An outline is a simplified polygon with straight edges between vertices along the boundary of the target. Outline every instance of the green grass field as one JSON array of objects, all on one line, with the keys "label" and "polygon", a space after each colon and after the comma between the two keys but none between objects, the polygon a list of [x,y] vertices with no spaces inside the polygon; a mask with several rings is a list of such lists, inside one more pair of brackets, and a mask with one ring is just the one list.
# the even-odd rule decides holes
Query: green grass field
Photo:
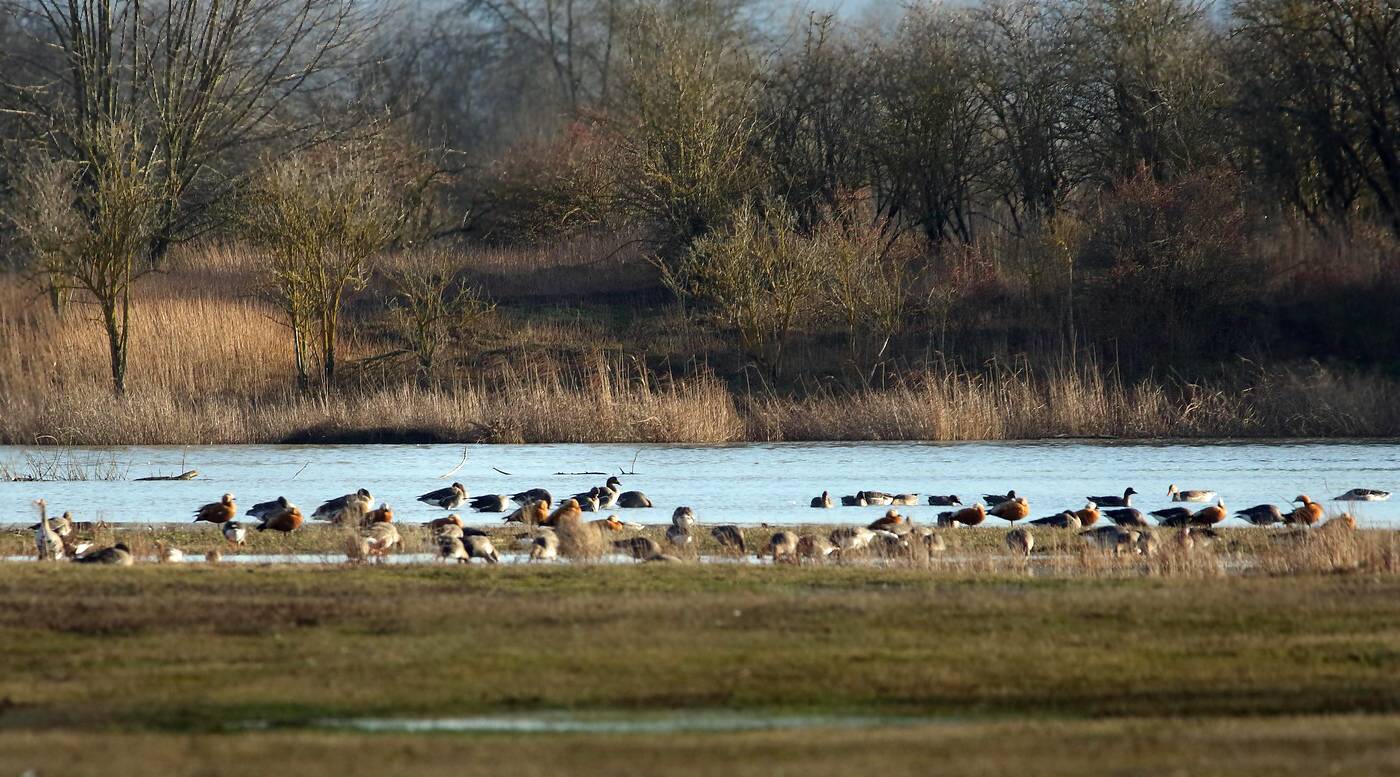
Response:
[{"label": "green grass field", "polygon": [[[18,563],[0,569],[0,764],[42,774],[226,774],[551,773],[911,774],[952,768],[964,773],[1400,773],[1400,576],[1365,569],[1333,574],[1043,577],[894,566],[612,565],[157,566],[106,568]],[[467,718],[658,724],[661,730],[617,731],[369,733],[330,726],[327,720]],[[796,720],[794,728],[725,731],[725,719],[750,724],[767,719]],[[664,729],[696,718],[721,721],[718,730]]]}]

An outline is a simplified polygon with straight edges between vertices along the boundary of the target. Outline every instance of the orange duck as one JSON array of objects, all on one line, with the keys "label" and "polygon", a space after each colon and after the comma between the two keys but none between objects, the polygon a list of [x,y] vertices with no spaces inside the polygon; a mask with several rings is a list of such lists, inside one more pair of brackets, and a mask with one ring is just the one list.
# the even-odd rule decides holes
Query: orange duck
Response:
[{"label": "orange duck", "polygon": [[226,492],[220,501],[206,504],[200,507],[195,513],[195,522],[203,521],[217,524],[221,524],[234,519],[237,513],[233,495]]}]

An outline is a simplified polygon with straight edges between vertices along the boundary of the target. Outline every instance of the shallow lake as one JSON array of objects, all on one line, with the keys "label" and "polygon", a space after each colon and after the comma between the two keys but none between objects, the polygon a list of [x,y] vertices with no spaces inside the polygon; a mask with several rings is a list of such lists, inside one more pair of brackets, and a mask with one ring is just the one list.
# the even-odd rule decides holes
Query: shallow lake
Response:
[{"label": "shallow lake", "polygon": [[[1363,527],[1400,528],[1400,496],[1391,501],[1348,504],[1329,500],[1353,487],[1395,490],[1400,486],[1400,441],[1167,442],[1053,440],[1039,441],[949,443],[803,443],[716,445],[561,444],[549,445],[196,446],[180,447],[21,448],[0,446],[0,467],[13,476],[42,472],[121,478],[0,483],[1,523],[31,522],[38,515],[32,501],[43,496],[53,511],[73,510],[76,520],[165,523],[188,521],[197,507],[231,491],[241,509],[284,494],[308,514],[323,501],[363,487],[395,508],[399,522],[416,522],[444,515],[443,511],[415,501],[415,496],[459,480],[472,495],[545,487],[559,500],[619,474],[624,489],[645,491],[657,508],[613,511],[626,521],[665,524],[676,505],[693,506],[701,524],[869,523],[887,507],[812,509],[809,501],[826,489],[835,499],[862,489],[920,494],[921,506],[898,508],[918,522],[932,523],[941,509],[925,504],[929,494],[958,494],[967,505],[983,494],[1014,490],[1030,499],[1033,518],[1083,506],[1089,494],[1120,494],[1129,485],[1141,493],[1132,502],[1143,511],[1169,506],[1168,485],[1217,491],[1231,511],[1268,501],[1282,506],[1301,493],[1323,502],[1330,513],[1349,509]],[[135,478],[178,473],[197,468],[194,480],[139,482]],[[480,514],[458,510],[469,524],[499,523],[500,514]],[[1233,516],[1225,525],[1246,525]]]}]

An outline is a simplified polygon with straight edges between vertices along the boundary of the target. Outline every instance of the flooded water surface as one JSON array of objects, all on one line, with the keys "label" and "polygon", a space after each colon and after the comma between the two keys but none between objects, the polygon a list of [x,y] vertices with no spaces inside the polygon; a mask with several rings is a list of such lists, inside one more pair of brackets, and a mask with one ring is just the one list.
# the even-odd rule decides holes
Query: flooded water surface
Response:
[{"label": "flooded water surface", "polygon": [[[0,467],[10,476],[36,475],[64,480],[0,482],[0,504],[9,522],[32,520],[34,499],[44,497],[54,510],[72,510],[78,520],[161,523],[187,521],[198,506],[233,492],[242,511],[254,503],[285,495],[307,514],[323,501],[363,487],[395,508],[399,521],[427,520],[445,513],[414,500],[420,494],[459,481],[473,495],[516,492],[542,486],[561,499],[618,475],[625,490],[642,490],[653,500],[656,509],[611,510],[627,521],[665,524],[675,506],[692,506],[702,524],[783,525],[869,521],[886,507],[811,509],[810,501],[825,490],[836,500],[860,490],[919,494],[920,506],[898,508],[918,521],[932,523],[943,508],[927,505],[929,494],[956,494],[968,505],[985,494],[1014,490],[1030,499],[1033,518],[1083,506],[1089,495],[1121,494],[1129,485],[1139,492],[1132,504],[1145,511],[1169,506],[1168,485],[1216,491],[1231,511],[1265,502],[1282,505],[1302,493],[1324,503],[1330,512],[1350,510],[1363,527],[1400,527],[1400,500],[1348,504],[1329,500],[1355,487],[1395,490],[1400,486],[1400,441],[1154,442],[1055,440],[1043,441],[950,443],[799,443],[723,445],[409,445],[42,448],[0,447]],[[175,474],[192,469],[200,473],[190,481],[136,481],[139,477]],[[458,510],[466,520],[477,525],[499,522],[501,516]],[[1226,525],[1244,525],[1233,516]]]}]

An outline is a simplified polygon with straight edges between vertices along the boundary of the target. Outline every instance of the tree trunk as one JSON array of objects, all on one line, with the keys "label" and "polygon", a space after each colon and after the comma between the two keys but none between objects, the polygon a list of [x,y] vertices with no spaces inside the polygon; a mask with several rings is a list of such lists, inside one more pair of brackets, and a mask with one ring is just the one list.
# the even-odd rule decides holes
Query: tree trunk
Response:
[{"label": "tree trunk", "polygon": [[338,323],[338,311],[340,295],[336,292],[328,302],[322,312],[322,333],[323,372],[326,391],[330,390],[334,383],[336,339],[336,331]]},{"label": "tree trunk", "polygon": [[[115,396],[125,396],[125,379],[127,364],[127,339],[129,328],[129,292],[122,292],[119,296],[103,297],[100,301],[104,326],[108,337],[111,374]],[[121,307],[119,315],[117,308],[119,302]]]}]

